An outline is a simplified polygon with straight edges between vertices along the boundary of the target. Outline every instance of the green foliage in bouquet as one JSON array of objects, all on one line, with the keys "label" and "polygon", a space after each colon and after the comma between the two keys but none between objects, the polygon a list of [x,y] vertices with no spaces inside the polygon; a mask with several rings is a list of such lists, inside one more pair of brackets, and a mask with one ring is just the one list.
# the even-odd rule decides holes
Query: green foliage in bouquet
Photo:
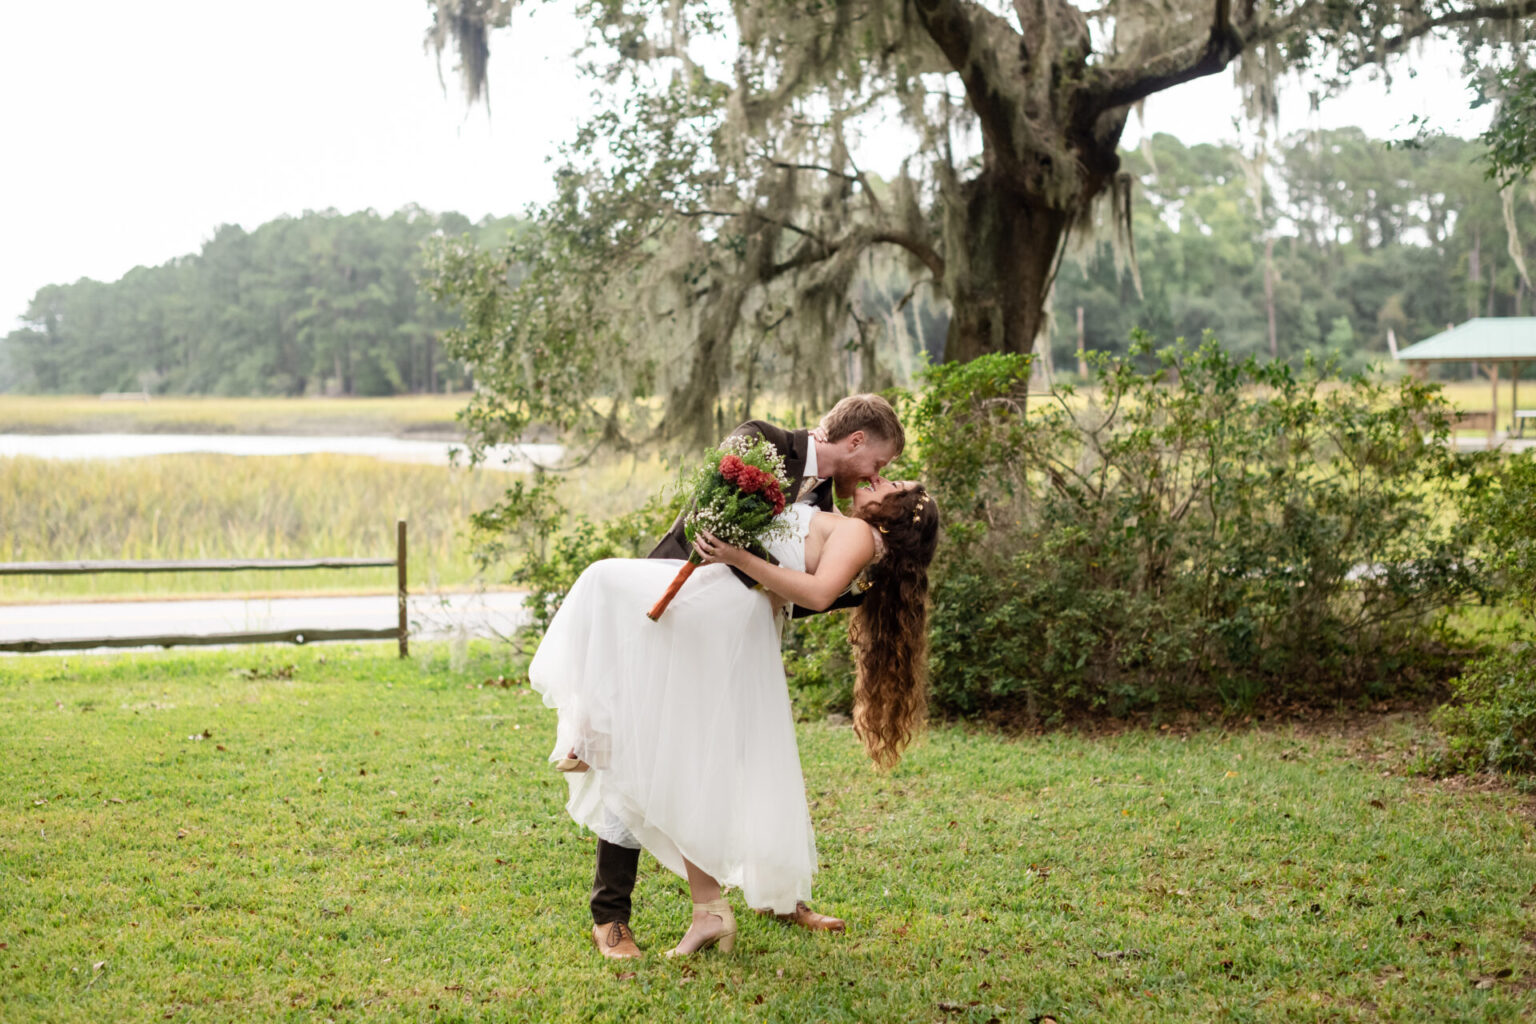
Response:
[{"label": "green foliage in bouquet", "polygon": [[773,518],[783,511],[788,486],[783,457],[766,438],[741,435],[733,435],[714,448],[690,476],[692,498],[684,520],[684,534],[691,547],[700,530],[708,531],[721,540],[738,547],[756,548],[779,528]]},{"label": "green foliage in bouquet", "polygon": [[766,438],[734,434],[714,449],[693,475],[693,500],[684,520],[684,535],[690,547],[685,564],[647,615],[656,622],[702,559],[691,546],[701,531],[708,531],[719,539],[738,547],[760,550],[761,542],[784,527],[773,518],[784,510],[787,485],[782,457]]}]

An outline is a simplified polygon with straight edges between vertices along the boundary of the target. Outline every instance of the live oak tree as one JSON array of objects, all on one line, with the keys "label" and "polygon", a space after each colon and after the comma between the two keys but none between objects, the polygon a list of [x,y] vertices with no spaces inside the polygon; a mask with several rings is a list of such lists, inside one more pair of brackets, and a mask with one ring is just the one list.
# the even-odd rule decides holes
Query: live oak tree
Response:
[{"label": "live oak tree", "polygon": [[[436,253],[434,290],[461,305],[467,326],[447,340],[454,353],[474,365],[481,388],[469,420],[487,441],[517,434],[533,421],[598,427],[599,436],[622,443],[636,426],[691,442],[714,434],[721,396],[729,391],[746,410],[766,379],[792,400],[820,407],[843,385],[826,371],[850,349],[865,387],[876,383],[878,324],[858,299],[858,282],[870,260],[900,257],[911,281],[902,302],[920,293],[950,311],[944,358],[964,361],[989,352],[1029,353],[1048,322],[1048,297],[1065,251],[1094,233],[1114,239],[1117,258],[1133,261],[1130,178],[1117,155],[1123,130],[1137,103],[1175,85],[1234,67],[1247,111],[1261,117],[1272,108],[1276,79],[1287,70],[1310,67],[1336,79],[1368,64],[1386,65],[1426,36],[1457,35],[1469,53],[1521,53],[1536,0],[1387,0],[1350,4],[1316,0],[1110,0],[1093,6],[1058,0],[796,0],[587,0],[578,8],[593,32],[587,55],[604,104],[574,136],[537,229],[497,254],[449,243]],[[460,77],[471,99],[484,95],[492,30],[508,25],[519,0],[432,0],[431,45],[458,53]],[[877,146],[906,153],[889,181],[871,175],[856,157]],[[624,410],[630,397],[653,394],[666,398],[659,420]]]}]

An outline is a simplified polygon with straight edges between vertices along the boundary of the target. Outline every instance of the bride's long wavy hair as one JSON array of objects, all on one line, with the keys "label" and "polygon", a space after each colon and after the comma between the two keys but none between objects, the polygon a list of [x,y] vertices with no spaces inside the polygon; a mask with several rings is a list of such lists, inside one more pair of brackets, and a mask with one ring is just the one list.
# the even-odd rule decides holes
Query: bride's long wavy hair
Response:
[{"label": "bride's long wavy hair", "polygon": [[884,500],[854,514],[880,529],[886,553],[864,570],[869,586],[850,623],[850,638],[856,654],[853,724],[870,757],[881,767],[892,768],[925,721],[928,695],[928,568],[936,549],[940,528],[938,505],[920,484],[888,495]]}]

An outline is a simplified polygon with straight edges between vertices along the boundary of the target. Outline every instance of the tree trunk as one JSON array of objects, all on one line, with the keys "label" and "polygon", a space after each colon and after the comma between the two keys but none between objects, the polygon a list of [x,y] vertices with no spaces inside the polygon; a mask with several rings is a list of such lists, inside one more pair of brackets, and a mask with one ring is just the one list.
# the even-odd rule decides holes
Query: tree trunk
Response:
[{"label": "tree trunk", "polygon": [[740,320],[744,289],[738,282],[714,288],[706,298],[687,379],[671,391],[666,411],[664,432],[702,447],[716,442],[715,409],[722,387],[724,366],[729,356],[730,339]]},{"label": "tree trunk", "polygon": [[1475,318],[1477,314],[1479,302],[1479,291],[1481,283],[1480,232],[1474,234],[1474,241],[1468,257],[1468,319]]},{"label": "tree trunk", "polygon": [[1265,256],[1264,288],[1268,327],[1268,341],[1272,359],[1278,359],[1278,352],[1274,290],[1274,263],[1273,259],[1274,237],[1266,239]]},{"label": "tree trunk", "polygon": [[990,352],[1029,354],[1046,320],[1045,302],[1054,261],[1069,221],[1066,214],[1006,186],[998,173],[986,172],[963,186],[966,251],[949,261],[948,291],[953,309],[944,355],[945,361],[968,361]]},{"label": "tree trunk", "polygon": [[1496,254],[1490,252],[1489,265],[1486,316],[1493,317],[1495,308],[1495,293],[1497,280],[1496,267]]},{"label": "tree trunk", "polygon": [[1089,373],[1086,357],[1085,346],[1085,327],[1084,308],[1080,304],[1076,309],[1076,347],[1077,369],[1079,377],[1086,381]]}]

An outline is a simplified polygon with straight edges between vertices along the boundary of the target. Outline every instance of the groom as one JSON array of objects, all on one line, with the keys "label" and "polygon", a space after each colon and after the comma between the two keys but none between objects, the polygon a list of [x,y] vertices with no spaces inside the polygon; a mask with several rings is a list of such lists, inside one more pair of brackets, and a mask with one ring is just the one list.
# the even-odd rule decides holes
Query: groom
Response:
[{"label": "groom", "polygon": [[[757,419],[739,425],[730,436],[763,437],[772,443],[785,460],[785,473],[789,480],[787,501],[809,503],[823,511],[833,511],[833,494],[848,499],[861,483],[872,483],[904,447],[904,432],[891,405],[877,394],[859,394],[842,399],[822,419],[816,431],[787,430]],[[594,941],[604,957],[622,959],[641,956],[628,922],[640,851],[631,838],[621,843],[598,838],[596,872],[591,897]],[[844,931],[843,920],[814,912],[801,901],[792,914],[779,915],[779,919],[814,931]],[[689,554],[681,515],[651,553],[649,558],[686,559]],[[838,599],[828,611],[857,604],[859,595],[850,594]],[[748,575],[731,569],[746,586],[757,586]],[[796,615],[812,614],[797,607]]]}]

